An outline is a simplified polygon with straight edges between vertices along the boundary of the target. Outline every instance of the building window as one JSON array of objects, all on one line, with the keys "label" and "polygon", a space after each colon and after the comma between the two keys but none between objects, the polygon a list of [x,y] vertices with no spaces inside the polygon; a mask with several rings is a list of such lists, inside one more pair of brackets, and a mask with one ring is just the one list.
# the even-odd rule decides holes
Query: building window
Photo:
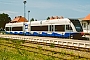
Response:
[{"label": "building window", "polygon": [[86,23],[82,23],[83,28],[86,28]]}]

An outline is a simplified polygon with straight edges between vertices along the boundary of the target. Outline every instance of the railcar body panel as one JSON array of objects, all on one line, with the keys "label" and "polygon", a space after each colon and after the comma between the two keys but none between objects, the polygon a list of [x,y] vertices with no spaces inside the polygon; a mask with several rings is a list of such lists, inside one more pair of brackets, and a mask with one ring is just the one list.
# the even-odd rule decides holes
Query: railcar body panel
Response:
[{"label": "railcar body panel", "polygon": [[14,23],[7,23],[5,27],[6,31],[6,33],[14,34],[18,34],[23,35],[23,34],[25,35],[29,35],[32,36],[30,35],[37,36],[43,36],[56,37],[67,38],[71,37],[69,38],[74,37],[81,37],[82,36],[82,32],[81,34],[82,31],[83,33],[82,28],[78,20],[77,19],[73,19],[63,18],[65,19],[60,19],[48,20],[36,21],[28,22]]}]

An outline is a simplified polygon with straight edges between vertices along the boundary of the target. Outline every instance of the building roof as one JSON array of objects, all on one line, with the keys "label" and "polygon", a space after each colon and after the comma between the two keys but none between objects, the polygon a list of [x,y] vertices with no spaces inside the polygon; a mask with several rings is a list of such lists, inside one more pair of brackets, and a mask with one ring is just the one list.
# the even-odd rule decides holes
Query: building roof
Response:
[{"label": "building roof", "polygon": [[79,21],[81,21],[85,18],[83,16],[82,18],[78,18]]},{"label": "building roof", "polygon": [[58,19],[63,19],[65,17],[61,16],[59,17],[57,16],[52,16],[52,18],[51,16],[49,20]]},{"label": "building roof", "polygon": [[15,17],[10,23],[22,22],[28,22],[28,21],[25,17],[19,16],[17,17]]},{"label": "building roof", "polygon": [[87,21],[87,20],[90,21],[90,14],[89,14],[82,20]]}]

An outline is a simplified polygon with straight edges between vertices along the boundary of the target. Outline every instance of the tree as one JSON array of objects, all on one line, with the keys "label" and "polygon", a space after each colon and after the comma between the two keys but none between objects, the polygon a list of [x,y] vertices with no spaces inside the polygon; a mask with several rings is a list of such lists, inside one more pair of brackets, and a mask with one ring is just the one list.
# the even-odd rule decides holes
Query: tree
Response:
[{"label": "tree", "polygon": [[49,18],[51,17],[47,17],[47,20],[51,19]]},{"label": "tree", "polygon": [[34,20],[37,21],[37,19]]},{"label": "tree", "polygon": [[33,18],[29,21],[34,21],[34,18]]},{"label": "tree", "polygon": [[11,20],[11,19],[8,14],[3,13],[1,14],[0,15],[0,29],[3,28],[1,29],[5,29],[5,24],[10,22]]}]

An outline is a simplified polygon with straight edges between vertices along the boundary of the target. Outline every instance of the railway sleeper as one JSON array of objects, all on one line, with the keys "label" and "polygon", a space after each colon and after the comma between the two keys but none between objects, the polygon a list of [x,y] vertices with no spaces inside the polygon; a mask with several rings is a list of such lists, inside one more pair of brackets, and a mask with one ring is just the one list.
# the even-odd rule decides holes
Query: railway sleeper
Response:
[{"label": "railway sleeper", "polygon": [[40,42],[37,44],[41,45],[44,45],[44,42]]},{"label": "railway sleeper", "polygon": [[51,44],[50,43],[46,43],[46,46],[50,46]]}]

